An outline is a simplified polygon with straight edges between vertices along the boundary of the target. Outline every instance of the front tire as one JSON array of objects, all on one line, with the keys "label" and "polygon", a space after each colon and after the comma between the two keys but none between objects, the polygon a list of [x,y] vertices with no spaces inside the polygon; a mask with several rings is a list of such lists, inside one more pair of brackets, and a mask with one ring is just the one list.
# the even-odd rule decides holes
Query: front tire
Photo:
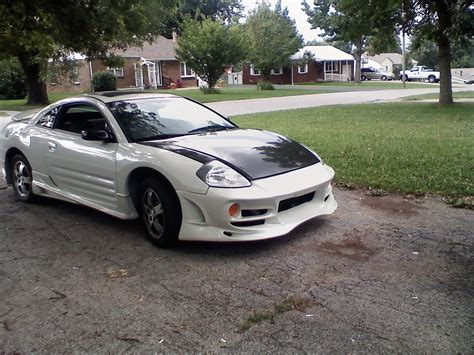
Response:
[{"label": "front tire", "polygon": [[363,76],[362,74],[361,79],[363,81],[367,80],[367,78],[364,74]]},{"label": "front tire", "polygon": [[147,231],[147,237],[152,243],[161,248],[166,248],[171,247],[177,244],[182,221],[182,214],[178,198],[175,193],[171,188],[164,184],[158,179],[149,178],[143,182],[140,191],[140,211],[143,222]]},{"label": "front tire", "polygon": [[23,202],[31,202],[35,196],[33,192],[33,179],[31,166],[25,156],[18,154],[13,157],[12,162],[12,175],[13,189],[16,199]]},{"label": "front tire", "polygon": [[387,76],[383,75],[381,78],[382,81],[386,81],[387,80]]}]

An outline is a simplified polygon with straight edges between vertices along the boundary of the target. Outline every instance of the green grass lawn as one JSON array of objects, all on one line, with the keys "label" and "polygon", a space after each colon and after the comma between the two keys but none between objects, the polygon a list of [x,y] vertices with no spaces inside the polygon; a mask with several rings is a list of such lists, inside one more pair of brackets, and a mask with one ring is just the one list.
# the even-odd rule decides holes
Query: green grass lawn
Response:
[{"label": "green grass lawn", "polygon": [[[366,88],[387,89],[403,89],[403,83],[397,80],[387,81],[372,81],[362,81],[361,83],[347,82],[328,82],[308,83],[296,84],[299,86],[323,86],[332,87],[330,86],[343,87]],[[406,82],[406,88],[436,88],[440,86],[433,84],[427,84],[412,82]]]},{"label": "green grass lawn", "polygon": [[[39,106],[34,106],[26,105],[26,99],[20,99],[16,100],[0,100],[0,110],[7,111],[25,111]],[[67,97],[78,95],[75,93],[49,93],[48,95],[51,103]]]},{"label": "green grass lawn", "polygon": [[[150,92],[158,92],[170,93],[191,98],[204,103],[211,102],[233,100],[254,99],[258,98],[277,97],[314,94],[326,93],[335,91],[329,89],[325,90],[316,90],[308,88],[299,88],[295,89],[277,88],[275,90],[265,91],[258,90],[254,87],[243,87],[227,88],[228,87],[221,89],[221,94],[213,94],[209,95],[203,94],[199,89],[177,90],[150,90]],[[35,106],[26,105],[26,99],[20,100],[0,100],[0,110],[7,111],[23,111],[34,108]],[[64,98],[77,95],[74,93],[51,93],[48,95],[51,103]]]},{"label": "green grass lawn", "polygon": [[243,127],[252,127],[272,130],[288,136],[307,145],[319,153],[326,162],[336,170],[336,183],[352,187],[362,187],[409,193],[431,193],[449,196],[474,196],[474,104],[462,103],[447,107],[426,103],[390,103],[388,104],[372,104],[333,106],[248,115],[235,117],[234,121]]},{"label": "green grass lawn", "polygon": [[316,90],[303,88],[293,89],[280,88],[276,87],[275,90],[264,90],[266,91],[257,90],[256,87],[228,87],[220,89],[221,94],[204,94],[199,90],[195,89],[185,90],[159,90],[159,92],[165,92],[188,97],[203,103],[212,102],[233,100],[256,99],[260,98],[277,97],[302,95],[326,93],[335,92],[329,89],[325,90]]},{"label": "green grass lawn", "polygon": [[[436,93],[432,94],[427,94],[411,96],[405,98],[402,100],[411,101],[421,100],[438,99],[439,97],[439,93]],[[459,92],[453,92],[453,98],[455,99],[470,98],[474,98],[474,91],[461,91]]]}]

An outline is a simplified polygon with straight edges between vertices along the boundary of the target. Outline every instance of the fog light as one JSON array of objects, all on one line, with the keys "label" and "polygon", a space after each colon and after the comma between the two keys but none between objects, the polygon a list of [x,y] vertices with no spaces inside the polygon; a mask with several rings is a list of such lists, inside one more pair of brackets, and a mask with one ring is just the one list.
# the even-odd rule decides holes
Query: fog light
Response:
[{"label": "fog light", "polygon": [[240,208],[239,204],[235,203],[234,203],[229,207],[228,211],[229,215],[234,218],[238,216],[240,212]]}]

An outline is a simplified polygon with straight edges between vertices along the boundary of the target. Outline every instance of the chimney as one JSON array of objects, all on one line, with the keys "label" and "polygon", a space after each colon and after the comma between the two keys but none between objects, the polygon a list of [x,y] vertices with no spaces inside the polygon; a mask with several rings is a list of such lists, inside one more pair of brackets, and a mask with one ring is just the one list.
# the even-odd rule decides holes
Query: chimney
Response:
[{"label": "chimney", "polygon": [[172,31],[172,38],[173,42],[175,42],[176,44],[178,36],[176,31],[174,28]]}]

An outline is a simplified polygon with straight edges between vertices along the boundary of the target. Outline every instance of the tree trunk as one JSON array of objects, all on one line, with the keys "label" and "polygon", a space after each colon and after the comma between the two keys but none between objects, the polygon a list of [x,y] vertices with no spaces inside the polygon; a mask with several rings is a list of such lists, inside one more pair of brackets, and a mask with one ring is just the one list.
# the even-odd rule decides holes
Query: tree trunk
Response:
[{"label": "tree trunk", "polygon": [[356,61],[355,75],[354,80],[355,83],[361,83],[361,60],[363,52],[362,47],[362,41],[360,41],[360,42],[356,44],[356,48],[354,52],[354,56]]},{"label": "tree trunk", "polygon": [[19,56],[19,60],[21,64],[24,71],[28,88],[28,96],[27,105],[45,105],[49,104],[47,93],[46,85],[45,81],[41,78],[41,63],[31,63],[30,60],[31,56],[25,53]]},{"label": "tree trunk", "polygon": [[443,0],[438,0],[436,3],[436,10],[438,14],[438,34],[437,39],[439,50],[438,58],[439,56],[440,78],[440,87],[439,104],[453,104],[451,69],[451,54],[450,41],[447,35],[448,30],[451,26],[451,11]]}]

